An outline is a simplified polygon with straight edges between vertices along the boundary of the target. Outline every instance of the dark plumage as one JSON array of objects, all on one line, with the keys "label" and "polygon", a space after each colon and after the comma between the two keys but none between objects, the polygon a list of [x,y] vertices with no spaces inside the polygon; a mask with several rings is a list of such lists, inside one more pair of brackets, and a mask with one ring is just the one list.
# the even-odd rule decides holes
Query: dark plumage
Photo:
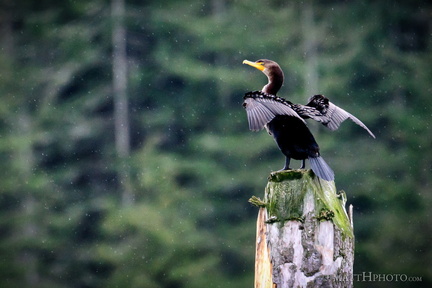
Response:
[{"label": "dark plumage", "polygon": [[302,161],[301,169],[305,167],[305,158],[310,160],[311,167],[315,174],[322,179],[329,181],[334,180],[334,173],[319,154],[319,147],[307,126],[304,119],[310,118],[319,122],[331,130],[336,130],[344,120],[349,119],[368,131],[371,136],[375,138],[374,134],[356,117],[339,107],[330,102],[327,98],[322,95],[315,95],[311,97],[306,105],[294,104],[276,95],[283,83],[284,77],[283,73],[280,67],[276,62],[270,60],[262,59],[254,62],[246,60],[242,62],[256,68],[263,72],[268,78],[268,83],[263,87],[262,91],[249,92],[245,94],[243,105],[246,109],[250,130],[257,131],[266,128],[269,134],[273,136],[283,154],[286,156],[286,163],[282,170],[286,170],[290,169],[289,164],[291,158]]}]

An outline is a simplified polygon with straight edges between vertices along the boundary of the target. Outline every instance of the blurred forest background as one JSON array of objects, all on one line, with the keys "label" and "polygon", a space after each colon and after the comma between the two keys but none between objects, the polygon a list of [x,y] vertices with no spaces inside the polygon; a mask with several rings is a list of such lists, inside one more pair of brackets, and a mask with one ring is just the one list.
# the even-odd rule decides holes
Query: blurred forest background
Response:
[{"label": "blurred forest background", "polygon": [[145,0],[127,0],[122,10],[122,0],[76,0],[64,1],[2,0],[0,6],[0,158],[0,287],[249,287],[253,286],[256,210],[247,201],[253,195],[262,197],[269,172],[282,168],[284,159],[273,140],[264,132],[249,132],[245,112],[241,105],[244,92],[261,89],[267,80],[258,70],[241,64],[243,59],[271,58],[281,65],[287,78],[279,96],[304,104],[313,93],[321,93],[362,120],[378,136],[375,140],[353,123],[346,121],[336,133],[310,123],[324,157],[335,171],[337,189],[347,191],[349,205],[353,203],[356,241],[355,273],[398,274],[422,278],[422,282],[355,282],[356,287],[431,287],[432,283],[432,170],[432,99],[432,6],[429,1],[369,1]]}]

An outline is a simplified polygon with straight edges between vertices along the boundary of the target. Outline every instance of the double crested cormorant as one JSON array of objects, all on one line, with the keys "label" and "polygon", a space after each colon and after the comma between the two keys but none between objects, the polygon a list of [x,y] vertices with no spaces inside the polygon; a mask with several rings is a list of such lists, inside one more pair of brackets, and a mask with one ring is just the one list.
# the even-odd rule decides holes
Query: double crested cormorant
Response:
[{"label": "double crested cormorant", "polygon": [[361,121],[351,114],[330,102],[327,98],[322,95],[315,95],[309,98],[309,102],[305,105],[291,103],[283,98],[276,96],[284,81],[284,75],[282,70],[276,62],[266,59],[262,59],[252,62],[244,59],[243,63],[251,66],[263,72],[268,77],[268,82],[261,91],[256,91],[245,93],[243,106],[246,109],[250,130],[257,131],[266,128],[269,134],[273,136],[283,154],[287,157],[283,170],[289,170],[290,159],[302,160],[301,170],[305,167],[305,159],[309,159],[313,172],[322,179],[329,181],[334,180],[334,173],[320,155],[319,151],[319,147],[307,126],[304,119],[310,118],[319,122],[331,130],[335,130],[339,128],[340,124],[348,118],[366,130],[375,139],[374,135]]}]

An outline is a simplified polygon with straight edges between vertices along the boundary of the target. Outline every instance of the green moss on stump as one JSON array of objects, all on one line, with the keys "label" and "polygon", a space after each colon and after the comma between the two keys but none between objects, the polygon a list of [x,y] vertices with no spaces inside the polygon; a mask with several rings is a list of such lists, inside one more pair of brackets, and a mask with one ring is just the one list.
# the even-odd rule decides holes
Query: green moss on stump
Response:
[{"label": "green moss on stump", "polygon": [[334,182],[324,181],[315,176],[311,170],[291,170],[270,173],[269,180],[266,188],[264,202],[270,219],[274,222],[284,222],[290,220],[297,220],[302,221],[307,213],[314,213],[314,217],[319,221],[330,220],[342,230],[344,236],[353,237],[353,230],[344,207],[346,199],[344,192],[337,194]]}]

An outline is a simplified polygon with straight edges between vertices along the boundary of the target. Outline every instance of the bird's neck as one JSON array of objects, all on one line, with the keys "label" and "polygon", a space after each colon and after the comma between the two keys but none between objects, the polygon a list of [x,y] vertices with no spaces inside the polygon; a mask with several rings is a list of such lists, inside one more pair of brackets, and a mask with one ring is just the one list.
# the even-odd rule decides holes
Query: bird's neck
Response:
[{"label": "bird's neck", "polygon": [[262,91],[269,94],[276,95],[276,94],[280,89],[283,83],[284,77],[283,73],[280,69],[279,71],[273,71],[271,72],[267,75],[268,79],[268,83],[263,87]]}]

